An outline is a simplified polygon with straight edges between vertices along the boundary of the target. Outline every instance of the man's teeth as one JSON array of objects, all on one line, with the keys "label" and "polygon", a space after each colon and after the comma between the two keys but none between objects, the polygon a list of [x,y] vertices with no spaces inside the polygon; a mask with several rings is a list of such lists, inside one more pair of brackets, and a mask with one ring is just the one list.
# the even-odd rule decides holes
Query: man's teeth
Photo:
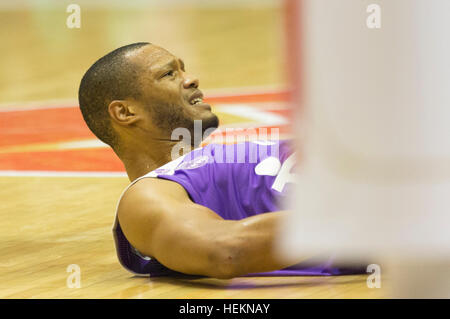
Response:
[{"label": "man's teeth", "polygon": [[191,103],[193,105],[197,104],[202,103],[203,99],[202,101],[202,98],[198,98],[191,100],[190,104]]}]

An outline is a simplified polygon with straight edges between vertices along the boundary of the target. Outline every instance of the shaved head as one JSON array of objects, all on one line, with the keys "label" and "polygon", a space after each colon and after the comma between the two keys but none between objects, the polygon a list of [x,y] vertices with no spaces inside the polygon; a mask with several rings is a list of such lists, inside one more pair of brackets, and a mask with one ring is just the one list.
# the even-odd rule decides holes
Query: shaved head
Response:
[{"label": "shaved head", "polygon": [[84,75],[81,81],[78,94],[80,108],[85,121],[92,132],[101,140],[114,148],[117,143],[117,137],[111,125],[111,120],[108,114],[108,106],[111,101],[116,100],[123,100],[129,98],[137,98],[140,93],[138,83],[140,67],[129,58],[137,49],[150,44],[146,42],[140,42],[121,47],[109,53],[98,60],[92,65]]}]

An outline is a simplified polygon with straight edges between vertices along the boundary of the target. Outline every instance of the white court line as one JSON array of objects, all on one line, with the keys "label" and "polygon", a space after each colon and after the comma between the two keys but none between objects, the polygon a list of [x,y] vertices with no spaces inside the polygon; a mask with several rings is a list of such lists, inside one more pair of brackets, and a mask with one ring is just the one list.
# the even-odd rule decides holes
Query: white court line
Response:
[{"label": "white court line", "polygon": [[99,148],[107,148],[111,147],[98,139],[89,139],[87,140],[79,140],[75,141],[65,142],[58,143],[58,149],[78,149]]},{"label": "white court line", "polygon": [[217,111],[221,111],[223,107],[227,108],[238,107],[242,105],[244,105],[264,111],[267,111],[288,110],[290,107],[287,101],[281,101],[279,102],[243,102],[245,103],[237,102],[218,102],[212,103],[213,107],[213,110]]},{"label": "white court line", "polygon": [[88,172],[66,171],[28,171],[6,170],[0,170],[0,177],[127,177],[127,174],[124,172]]}]

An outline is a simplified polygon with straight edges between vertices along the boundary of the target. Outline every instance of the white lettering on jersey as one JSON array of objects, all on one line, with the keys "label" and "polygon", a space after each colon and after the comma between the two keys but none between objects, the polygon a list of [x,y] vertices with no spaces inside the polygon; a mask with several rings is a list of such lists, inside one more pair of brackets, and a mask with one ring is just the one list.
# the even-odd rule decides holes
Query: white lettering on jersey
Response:
[{"label": "white lettering on jersey", "polygon": [[281,167],[277,176],[273,184],[272,185],[272,189],[277,190],[275,191],[281,192],[283,191],[284,187],[287,183],[295,183],[296,181],[296,174],[292,173],[291,174],[291,170],[295,164],[295,153],[289,156],[284,162]]}]

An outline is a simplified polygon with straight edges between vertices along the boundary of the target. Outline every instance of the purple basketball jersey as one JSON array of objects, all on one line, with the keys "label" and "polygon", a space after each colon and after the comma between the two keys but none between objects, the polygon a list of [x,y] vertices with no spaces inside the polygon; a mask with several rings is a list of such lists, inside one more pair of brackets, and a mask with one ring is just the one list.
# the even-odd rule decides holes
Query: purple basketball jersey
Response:
[{"label": "purple basketball jersey", "polygon": [[[283,202],[291,187],[294,180],[293,170],[295,163],[295,156],[288,141],[256,141],[229,145],[211,144],[193,151],[133,181],[128,187],[143,178],[159,178],[173,181],[181,185],[187,192],[193,202],[207,207],[226,220],[238,220],[255,215],[284,209]],[[123,233],[116,216],[113,232],[119,261],[126,269],[136,274],[148,274],[152,276],[161,276],[178,273],[169,269],[152,257],[144,256],[135,249],[127,240]],[[287,276],[310,275],[338,275],[356,273],[365,273],[365,267],[360,266],[356,267],[339,268],[333,266],[333,258],[329,257],[319,262],[312,259],[284,269],[265,273],[249,274],[245,276]]]}]

